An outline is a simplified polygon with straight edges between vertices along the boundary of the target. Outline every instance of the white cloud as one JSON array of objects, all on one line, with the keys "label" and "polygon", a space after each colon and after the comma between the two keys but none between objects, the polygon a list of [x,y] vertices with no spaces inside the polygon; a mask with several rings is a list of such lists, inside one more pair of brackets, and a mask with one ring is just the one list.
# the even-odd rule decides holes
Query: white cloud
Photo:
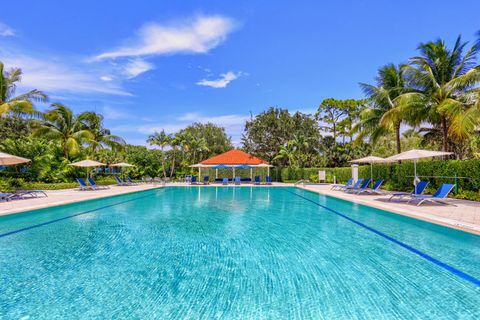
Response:
[{"label": "white cloud", "polygon": [[6,37],[11,36],[15,36],[15,32],[14,29],[13,29],[7,25],[1,22],[0,23],[0,36]]},{"label": "white cloud", "polygon": [[137,38],[132,41],[132,43],[116,49],[102,53],[93,58],[97,60],[125,57],[136,57],[152,55],[160,55],[180,53],[205,53],[217,46],[226,39],[227,35],[234,29],[234,23],[232,19],[217,14],[212,16],[198,16],[186,22],[168,25],[163,25],[155,23],[151,23],[144,26],[139,32]]},{"label": "white cloud", "polygon": [[105,118],[105,119],[114,120],[125,119],[129,119],[136,118],[131,114],[118,108],[116,108],[109,106],[104,106],[102,109],[102,113]]},{"label": "white cloud", "polygon": [[107,82],[98,78],[98,74],[96,70],[86,71],[82,66],[78,66],[64,62],[62,62],[50,57],[42,59],[30,57],[30,56],[16,54],[0,51],[4,64],[8,67],[17,67],[22,69],[23,73],[21,87],[30,88],[36,88],[40,90],[54,92],[91,93],[102,93],[116,95],[132,95],[124,90],[119,84],[111,81]]},{"label": "white cloud", "polygon": [[125,73],[129,79],[133,78],[147,71],[151,70],[154,66],[151,64],[143,60],[138,59],[136,60],[131,61],[125,65],[124,70]]},{"label": "white cloud", "polygon": [[105,81],[111,81],[114,79],[110,76],[106,75],[105,76],[101,76],[100,79],[100,80]]},{"label": "white cloud", "polygon": [[196,84],[202,86],[206,86],[214,88],[224,88],[232,81],[236,79],[242,75],[242,73],[241,72],[235,73],[231,71],[230,71],[226,73],[220,74],[220,78],[213,80],[203,79],[197,82]]}]

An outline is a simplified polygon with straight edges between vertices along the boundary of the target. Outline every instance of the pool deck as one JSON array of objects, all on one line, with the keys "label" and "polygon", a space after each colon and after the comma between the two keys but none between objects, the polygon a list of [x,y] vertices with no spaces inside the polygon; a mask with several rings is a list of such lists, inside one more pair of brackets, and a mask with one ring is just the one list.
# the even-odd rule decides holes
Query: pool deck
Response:
[{"label": "pool deck", "polygon": [[[360,204],[384,210],[441,225],[480,235],[480,202],[455,199],[447,199],[449,205],[426,203],[418,206],[397,201],[388,202],[388,193],[384,195],[358,195],[337,191],[330,190],[331,185],[297,185],[297,187],[330,196]],[[111,189],[91,191],[80,191],[73,189],[46,191],[48,197],[32,198],[0,202],[0,216],[54,206],[101,198],[162,187],[160,184],[140,184],[132,186],[110,186]],[[270,187],[280,187],[293,186],[293,184],[279,183],[273,183]],[[165,186],[191,186],[186,183],[169,183]],[[199,185],[201,187],[224,187],[220,184]],[[239,187],[252,187],[252,184],[243,184]],[[261,185],[256,187],[261,188],[267,186]],[[234,187],[231,183],[228,187]]]},{"label": "pool deck", "polygon": [[450,204],[446,205],[424,202],[420,207],[413,204],[407,204],[406,200],[402,201],[388,201],[390,192],[387,192],[383,195],[369,195],[365,194],[359,195],[348,193],[341,191],[331,191],[331,185],[297,185],[297,187],[356,203],[384,210],[418,219],[480,235],[480,202],[456,199],[448,199],[444,201]]}]

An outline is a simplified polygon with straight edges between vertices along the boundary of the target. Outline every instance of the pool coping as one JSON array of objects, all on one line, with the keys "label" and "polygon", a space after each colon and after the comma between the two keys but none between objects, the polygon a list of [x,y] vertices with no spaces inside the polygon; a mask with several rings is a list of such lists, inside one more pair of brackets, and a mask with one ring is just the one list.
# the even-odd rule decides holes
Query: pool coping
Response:
[{"label": "pool coping", "polygon": [[415,211],[415,206],[413,206],[408,210],[391,206],[394,203],[389,203],[390,205],[381,202],[375,203],[366,200],[351,194],[337,194],[318,189],[308,188],[308,186],[297,185],[294,187],[304,190],[346,201],[389,212],[405,216],[430,223],[458,230],[477,235],[480,235],[480,226],[474,224],[441,217],[431,214]]}]

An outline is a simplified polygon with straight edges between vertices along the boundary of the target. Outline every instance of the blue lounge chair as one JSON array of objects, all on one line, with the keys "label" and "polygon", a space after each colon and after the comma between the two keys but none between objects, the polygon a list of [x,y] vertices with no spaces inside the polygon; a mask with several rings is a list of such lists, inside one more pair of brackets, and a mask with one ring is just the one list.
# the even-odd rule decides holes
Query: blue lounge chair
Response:
[{"label": "blue lounge chair", "polygon": [[196,185],[197,183],[197,177],[196,176],[192,176],[191,179],[190,184],[192,185]]},{"label": "blue lounge chair", "polygon": [[0,200],[3,201],[9,201],[15,198],[16,195],[13,193],[0,193]]},{"label": "blue lounge chair", "polygon": [[93,188],[92,187],[87,185],[83,179],[84,178],[76,178],[76,179],[79,184],[79,190],[83,191],[88,190],[93,190]]},{"label": "blue lounge chair", "polygon": [[266,183],[264,184],[269,185],[273,184],[272,183],[272,180],[270,176],[266,176]]},{"label": "blue lounge chair", "polygon": [[424,190],[425,190],[429,183],[428,181],[421,181],[419,182],[418,182],[413,191],[410,193],[405,192],[393,193],[388,200],[389,201],[390,201],[394,198],[399,198],[401,199],[405,197],[409,197],[415,195],[419,195],[423,194]]},{"label": "blue lounge chair", "polygon": [[128,176],[126,176],[127,182],[130,184],[134,185],[138,185],[139,184],[135,182]]},{"label": "blue lounge chair", "polygon": [[383,179],[379,179],[377,180],[376,180],[372,188],[368,188],[360,189],[361,190],[357,191],[357,194],[366,193],[373,194],[377,194],[380,192],[378,191],[381,185],[382,185],[384,181]]},{"label": "blue lounge chair", "polygon": [[235,177],[234,180],[234,184],[236,185],[240,185],[241,183],[241,178],[239,177]]},{"label": "blue lounge chair", "polygon": [[118,176],[114,176],[114,177],[116,181],[118,186],[124,186],[128,185],[127,183],[121,180]]},{"label": "blue lounge chair", "polygon": [[229,178],[223,178],[222,181],[223,186],[224,185],[228,185],[229,180],[227,179]]},{"label": "blue lounge chair", "polygon": [[209,183],[209,176],[204,176],[203,180],[203,184],[206,185],[210,184]]},{"label": "blue lounge chair", "polygon": [[340,190],[346,187],[352,186],[353,180],[353,178],[349,178],[347,182],[344,185],[340,184],[334,184],[331,188],[331,190]]},{"label": "blue lounge chair", "polygon": [[412,195],[410,200],[407,202],[409,203],[413,201],[418,200],[417,206],[421,205],[423,202],[428,201],[435,202],[443,204],[449,204],[441,200],[441,199],[445,199],[453,188],[455,187],[455,184],[442,184],[433,195]]},{"label": "blue lounge chair", "polygon": [[359,178],[353,185],[343,187],[342,189],[341,187],[341,190],[345,191],[357,189],[357,191],[362,184],[364,180],[363,178]]},{"label": "blue lounge chair", "polygon": [[107,186],[101,186],[95,183],[96,182],[92,179],[94,178],[88,177],[87,179],[93,189],[96,190],[109,189],[109,187]]},{"label": "blue lounge chair", "polygon": [[254,179],[254,184],[256,185],[260,185],[261,182],[260,177],[261,176],[255,176]]},{"label": "blue lounge chair", "polygon": [[344,191],[349,192],[359,192],[363,190],[367,189],[367,188],[371,181],[371,179],[367,178],[369,179],[365,179],[361,185],[359,187],[355,188],[348,188]]}]

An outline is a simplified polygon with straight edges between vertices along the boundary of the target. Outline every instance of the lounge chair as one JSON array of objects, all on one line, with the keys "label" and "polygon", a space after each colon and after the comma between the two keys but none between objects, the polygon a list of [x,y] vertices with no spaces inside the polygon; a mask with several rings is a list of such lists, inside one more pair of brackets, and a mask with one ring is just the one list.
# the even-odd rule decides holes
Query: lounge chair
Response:
[{"label": "lounge chair", "polygon": [[204,176],[203,179],[203,183],[204,185],[208,185],[209,183],[209,176]]},{"label": "lounge chair", "polygon": [[389,201],[390,201],[394,198],[398,198],[402,199],[405,197],[409,197],[415,195],[419,195],[423,194],[424,190],[425,190],[429,183],[428,181],[421,181],[419,182],[418,182],[413,191],[410,193],[405,192],[393,193],[388,200]]},{"label": "lounge chair", "polygon": [[261,182],[260,177],[261,176],[255,176],[254,179],[254,184],[256,185],[260,185]]},{"label": "lounge chair", "polygon": [[95,183],[96,182],[92,179],[94,178],[88,177],[87,179],[93,189],[98,190],[102,190],[109,189],[109,187],[107,186],[101,186]]},{"label": "lounge chair", "polygon": [[272,184],[272,180],[270,176],[266,176],[266,180],[265,184],[267,185],[271,185]]},{"label": "lounge chair", "polygon": [[9,201],[15,198],[17,196],[13,193],[0,193],[0,201]]},{"label": "lounge chair", "polygon": [[376,180],[372,188],[367,188],[361,189],[355,193],[360,194],[365,193],[372,194],[377,194],[380,192],[378,191],[380,187],[384,181],[383,179],[379,179],[377,180]]},{"label": "lounge chair", "polygon": [[16,192],[15,190],[15,195],[19,196],[20,197],[29,196],[33,198],[36,198],[40,196],[47,197],[49,196],[42,190],[17,190]]},{"label": "lounge chair", "polygon": [[126,176],[126,181],[130,184],[134,185],[138,185],[140,183],[135,182],[128,176]]},{"label": "lounge chair", "polygon": [[331,190],[340,190],[346,187],[352,186],[353,182],[353,178],[349,178],[347,182],[344,185],[340,184],[334,184],[331,188]]},{"label": "lounge chair", "polygon": [[79,184],[79,190],[82,191],[91,190],[95,190],[92,187],[87,185],[83,179],[84,178],[76,178],[76,179]]},{"label": "lounge chair", "polygon": [[235,177],[234,180],[234,184],[236,185],[240,185],[241,183],[241,178],[239,177]]},{"label": "lounge chair", "polygon": [[363,178],[359,178],[355,183],[349,186],[346,186],[340,189],[341,190],[345,191],[352,190],[358,190],[362,184],[364,180]]},{"label": "lounge chair", "polygon": [[227,179],[229,178],[223,178],[222,181],[223,186],[224,185],[228,185],[229,180]]},{"label": "lounge chair", "polygon": [[435,202],[443,204],[449,204],[441,200],[446,198],[450,192],[455,186],[455,184],[442,184],[433,195],[411,195],[411,199],[407,202],[409,203],[413,201],[418,200],[417,206],[420,206],[423,202],[428,201]]},{"label": "lounge chair", "polygon": [[192,176],[190,180],[190,184],[192,185],[196,185],[197,183],[197,178],[196,176]]},{"label": "lounge chair", "polygon": [[349,192],[357,192],[357,193],[363,190],[366,190],[371,181],[372,180],[368,178],[363,181],[363,182],[359,187],[355,188],[348,188],[344,191]]},{"label": "lounge chair", "polygon": [[127,186],[128,184],[120,179],[118,176],[114,176],[114,177],[116,181],[118,186]]}]

